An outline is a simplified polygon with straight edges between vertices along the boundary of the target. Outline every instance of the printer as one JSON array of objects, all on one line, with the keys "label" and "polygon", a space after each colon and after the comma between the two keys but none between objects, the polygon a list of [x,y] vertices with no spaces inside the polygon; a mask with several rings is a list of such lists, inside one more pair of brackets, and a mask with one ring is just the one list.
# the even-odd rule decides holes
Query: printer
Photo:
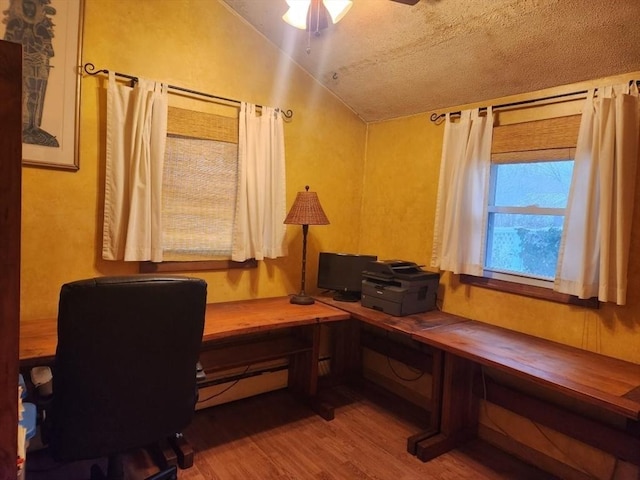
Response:
[{"label": "printer", "polygon": [[434,309],[436,305],[436,296],[439,283],[439,274],[425,271],[414,263],[400,260],[370,261],[362,274],[362,291],[361,302],[362,306],[378,310],[394,316],[403,316],[428,311]]}]

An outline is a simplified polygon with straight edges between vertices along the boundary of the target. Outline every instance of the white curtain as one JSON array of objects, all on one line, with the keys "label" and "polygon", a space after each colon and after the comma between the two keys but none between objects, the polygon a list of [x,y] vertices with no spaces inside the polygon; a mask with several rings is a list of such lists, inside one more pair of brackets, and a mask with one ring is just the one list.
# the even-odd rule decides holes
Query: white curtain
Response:
[{"label": "white curtain", "polygon": [[162,176],[167,127],[168,97],[166,85],[140,79],[134,88],[117,84],[114,74],[110,71],[107,95],[107,129],[105,195],[103,234],[103,258],[108,260],[149,261],[158,262],[162,260],[161,230],[161,196]]},{"label": "white curtain", "polygon": [[435,217],[434,236],[431,266],[456,273],[461,273],[481,276],[483,272],[488,191],[491,159],[491,148],[493,125],[493,114],[490,106],[485,117],[480,116],[478,109],[463,111],[459,122],[453,123],[447,113],[446,118]]},{"label": "white curtain", "polygon": [[280,112],[270,107],[262,107],[260,117],[256,111],[256,106],[242,101],[240,110],[238,155],[239,159],[237,207],[233,231],[232,260],[240,262],[253,257],[258,260],[286,255],[285,235],[286,197],[283,120]]},{"label": "white curtain", "polygon": [[589,91],[583,110],[575,157],[573,177],[566,210],[554,290],[583,298],[598,297],[601,302],[612,301],[624,306],[626,299],[628,259],[633,210],[638,146],[640,131],[640,105],[635,81],[630,88],[629,84],[599,88],[596,95],[594,90]]}]

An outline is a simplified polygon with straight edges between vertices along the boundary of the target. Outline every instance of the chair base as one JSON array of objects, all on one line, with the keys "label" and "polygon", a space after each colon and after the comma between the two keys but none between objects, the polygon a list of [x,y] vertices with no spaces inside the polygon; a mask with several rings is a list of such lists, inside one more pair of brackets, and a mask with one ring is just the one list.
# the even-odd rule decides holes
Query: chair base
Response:
[{"label": "chair base", "polygon": [[[91,468],[90,480],[124,480],[124,474],[123,459],[121,455],[113,455],[108,457],[107,472],[106,476],[98,465],[94,464]],[[177,480],[177,465],[171,465],[159,472],[150,476],[145,480]]]},{"label": "chair base", "polygon": [[124,474],[123,459],[122,455],[116,454],[108,457],[107,470],[106,476],[98,464],[92,465],[90,472],[90,480],[124,480]]},{"label": "chair base", "polygon": [[177,468],[175,465],[170,467],[147,478],[146,480],[177,480]]}]

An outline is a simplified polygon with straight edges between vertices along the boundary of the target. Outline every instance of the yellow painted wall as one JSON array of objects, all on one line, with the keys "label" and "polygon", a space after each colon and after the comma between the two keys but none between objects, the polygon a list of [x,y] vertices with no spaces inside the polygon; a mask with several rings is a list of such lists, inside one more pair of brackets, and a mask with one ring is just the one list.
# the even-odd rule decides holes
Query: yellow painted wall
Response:
[{"label": "yellow painted wall", "polygon": [[[362,207],[360,250],[372,252],[385,259],[397,258],[423,264],[429,269],[431,254],[435,209],[444,124],[437,125],[429,120],[430,112],[418,115],[368,125],[367,149]],[[445,311],[615,357],[640,363],[640,182],[637,184],[632,235],[627,306],[604,304],[597,310],[571,306],[460,284],[457,276],[446,273],[442,276],[439,296]],[[551,115],[555,116],[579,112],[580,102],[572,102],[565,105],[522,110],[499,114],[499,121],[504,124]],[[627,75],[557,88],[506,99],[499,99],[489,102],[493,104],[582,90],[593,84],[640,77],[640,71]],[[454,112],[469,106],[449,108]]]},{"label": "yellow painted wall", "polygon": [[[357,248],[357,225],[359,221],[366,125],[352,112],[221,2],[206,0],[86,0],[83,51],[83,62],[93,62],[97,67],[167,82],[174,85],[263,105],[273,105],[294,110],[293,120],[285,125],[287,180],[287,204],[291,205],[296,194],[308,184],[316,191],[331,222],[328,226],[311,227],[309,235],[307,285],[315,285],[317,254],[322,249],[353,251]],[[59,288],[66,281],[95,276],[137,272],[137,264],[104,261],[100,258],[105,148],[105,78],[85,76],[82,80],[79,171],[75,173],[27,167],[23,169],[22,274],[22,319],[56,316]],[[289,257],[261,262],[258,269],[247,271],[196,272],[209,283],[209,302],[294,294],[300,289],[301,228],[288,226]]]}]

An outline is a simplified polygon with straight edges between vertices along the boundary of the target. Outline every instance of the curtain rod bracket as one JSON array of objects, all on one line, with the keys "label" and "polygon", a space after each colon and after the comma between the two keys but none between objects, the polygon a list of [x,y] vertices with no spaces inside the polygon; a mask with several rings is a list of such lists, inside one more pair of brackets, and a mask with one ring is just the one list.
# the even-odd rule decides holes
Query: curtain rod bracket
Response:
[{"label": "curtain rod bracket", "polygon": [[443,113],[443,114],[432,113],[429,119],[437,125],[440,125],[443,121],[446,115],[446,114]]},{"label": "curtain rod bracket", "polygon": [[[181,92],[189,93],[208,98],[225,102],[240,104],[240,101],[197,91],[171,85],[168,85],[168,88]],[[90,62],[88,62],[83,65],[83,69],[85,73],[91,76],[95,76],[99,74],[108,74],[110,70],[102,69],[97,70],[94,64]],[[130,80],[133,87],[138,81],[138,77],[117,72],[113,72],[116,76]],[[293,112],[290,108],[286,110],[280,108],[276,109],[289,121],[293,116]],[[261,104],[256,107],[262,108]]]}]

